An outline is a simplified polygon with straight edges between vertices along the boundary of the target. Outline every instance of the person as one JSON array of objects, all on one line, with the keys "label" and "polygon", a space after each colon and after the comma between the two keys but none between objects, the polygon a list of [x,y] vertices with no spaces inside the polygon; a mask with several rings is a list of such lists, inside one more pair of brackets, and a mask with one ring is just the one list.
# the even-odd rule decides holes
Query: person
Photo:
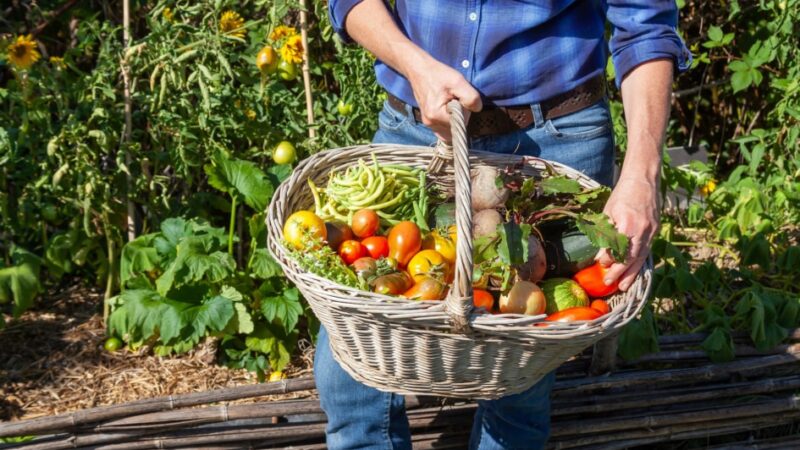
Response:
[{"label": "person", "polygon": [[[669,112],[673,74],[688,69],[692,58],[676,31],[677,9],[673,0],[395,0],[393,7],[382,0],[329,0],[329,12],[334,29],[347,43],[354,40],[376,56],[376,79],[389,95],[379,116],[379,127],[373,142],[429,146],[451,137],[446,103],[455,98],[469,111],[468,132],[472,149],[536,156],[563,163],[610,187],[614,181],[615,151],[604,76],[609,52],[614,65],[616,85],[621,88],[628,139],[624,162],[604,210],[620,232],[630,237],[630,251],[625,261],[614,261],[606,251],[597,255],[600,262],[609,267],[606,283],[618,280],[622,291],[629,288],[649,253],[649,246],[659,225],[658,188],[663,141]],[[327,441],[329,449],[410,449],[412,443],[402,395],[375,390],[352,379],[332,357],[325,329],[320,330],[314,368],[321,405],[328,418]],[[525,392],[479,403],[470,437],[470,449],[542,449],[549,435],[549,394],[555,378],[552,372]],[[605,36],[607,21],[611,25],[607,46]]]}]

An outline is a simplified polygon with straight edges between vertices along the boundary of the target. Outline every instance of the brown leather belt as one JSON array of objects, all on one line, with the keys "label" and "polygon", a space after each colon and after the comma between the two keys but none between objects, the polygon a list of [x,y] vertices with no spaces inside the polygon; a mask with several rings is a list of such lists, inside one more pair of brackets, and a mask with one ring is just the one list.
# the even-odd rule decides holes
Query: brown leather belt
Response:
[{"label": "brown leather belt", "polygon": [[[481,111],[470,115],[467,131],[470,137],[476,137],[509,133],[528,127],[534,123],[533,113],[530,104],[521,106],[499,107],[485,108]],[[606,82],[604,76],[598,76],[564,93],[555,96],[540,103],[544,120],[551,120],[580,110],[592,105],[605,97]],[[397,111],[406,114],[406,103],[394,96],[388,93],[388,104]],[[418,122],[422,121],[420,110],[416,106],[413,110],[414,117]]]}]

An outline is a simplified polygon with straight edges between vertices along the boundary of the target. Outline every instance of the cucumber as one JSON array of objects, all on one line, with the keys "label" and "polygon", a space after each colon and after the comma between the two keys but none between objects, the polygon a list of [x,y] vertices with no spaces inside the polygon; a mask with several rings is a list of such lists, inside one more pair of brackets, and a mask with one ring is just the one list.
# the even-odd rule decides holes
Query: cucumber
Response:
[{"label": "cucumber", "polygon": [[587,236],[578,230],[573,221],[559,220],[557,221],[547,222],[539,226],[539,230],[542,234],[544,247],[547,260],[547,270],[544,278],[559,277],[570,277],[580,270],[594,263],[594,259],[599,249],[592,244]]}]

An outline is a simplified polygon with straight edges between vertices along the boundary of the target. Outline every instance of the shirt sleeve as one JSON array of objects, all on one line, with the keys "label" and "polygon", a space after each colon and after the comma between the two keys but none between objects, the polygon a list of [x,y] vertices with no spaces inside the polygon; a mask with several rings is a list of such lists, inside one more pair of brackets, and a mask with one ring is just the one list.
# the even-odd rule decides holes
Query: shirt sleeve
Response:
[{"label": "shirt sleeve", "polygon": [[616,85],[620,86],[623,78],[635,67],[647,61],[666,58],[673,61],[679,74],[691,67],[692,56],[677,32],[678,11],[674,0],[608,0],[607,5],[606,16],[612,27],[609,48],[615,69]]},{"label": "shirt sleeve", "polygon": [[364,0],[329,0],[328,5],[329,16],[334,30],[345,42],[349,43],[353,42],[349,35],[347,33],[345,27],[346,18],[352,8]]}]

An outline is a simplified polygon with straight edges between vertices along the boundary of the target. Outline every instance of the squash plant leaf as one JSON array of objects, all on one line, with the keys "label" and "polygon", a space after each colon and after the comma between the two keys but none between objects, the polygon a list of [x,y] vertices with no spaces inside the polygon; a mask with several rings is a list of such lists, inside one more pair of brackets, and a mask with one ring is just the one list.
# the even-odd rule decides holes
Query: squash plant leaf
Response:
[{"label": "squash plant leaf", "polygon": [[134,275],[144,273],[158,267],[159,257],[157,250],[153,245],[156,233],[139,236],[124,246],[121,253],[120,270],[120,282],[124,286]]},{"label": "squash plant leaf", "polygon": [[646,354],[659,352],[658,334],[651,307],[649,305],[644,308],[640,317],[633,320],[623,328],[620,334],[618,352],[622,358],[628,361],[635,360]]},{"label": "squash plant leaf", "polygon": [[299,292],[295,286],[284,290],[281,294],[262,297],[261,302],[261,312],[268,321],[273,322],[277,320],[283,326],[284,330],[293,330],[303,312]]},{"label": "squash plant leaf", "polygon": [[283,272],[281,267],[274,259],[267,249],[259,248],[253,251],[252,257],[248,267],[256,277],[264,279],[276,276],[282,275]]},{"label": "squash plant leaf", "polygon": [[208,181],[211,186],[232,196],[243,198],[246,204],[257,211],[263,211],[274,191],[272,182],[267,177],[253,162],[235,159],[230,159],[217,155],[212,164],[204,165],[204,169],[208,177]]},{"label": "squash plant leaf", "polygon": [[234,313],[233,301],[221,295],[217,295],[209,299],[204,300],[200,305],[191,305],[180,311],[181,321],[189,326],[189,340],[198,341],[208,332],[215,332],[222,331],[233,317]]},{"label": "squash plant leaf", "polygon": [[204,280],[214,283],[221,281],[231,274],[235,269],[235,263],[232,257],[227,253],[214,249],[220,243],[206,237],[200,236],[190,236],[182,240],[177,246],[175,259],[168,265],[165,271],[156,281],[157,290],[162,296],[166,296],[169,291],[175,286],[179,286],[186,283]]},{"label": "squash plant leaf", "polygon": [[19,247],[13,247],[11,251],[12,266],[0,269],[0,304],[13,301],[12,315],[17,318],[26,310],[31,307],[36,296],[42,289],[39,279],[41,263],[41,258]]},{"label": "squash plant leaf", "polygon": [[586,235],[594,246],[600,248],[608,248],[617,261],[624,261],[627,256],[628,244],[628,237],[617,231],[615,227],[610,223],[608,216],[603,213],[591,213],[589,214],[582,214],[576,221],[577,228]]}]

